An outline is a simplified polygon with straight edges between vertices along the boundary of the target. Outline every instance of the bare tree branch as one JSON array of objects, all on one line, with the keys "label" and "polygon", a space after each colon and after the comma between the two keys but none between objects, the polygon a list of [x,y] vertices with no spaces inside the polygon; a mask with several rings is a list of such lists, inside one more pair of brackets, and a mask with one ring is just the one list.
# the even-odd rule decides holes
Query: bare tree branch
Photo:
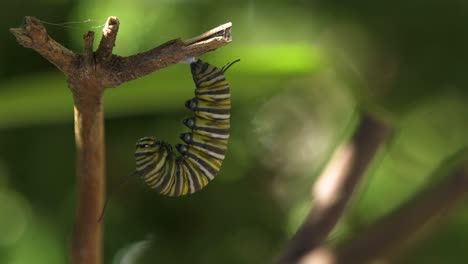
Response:
[{"label": "bare tree branch", "polygon": [[102,101],[98,104],[96,111],[84,111],[75,106],[75,138],[77,150],[77,178],[78,200],[72,244],[72,263],[101,263],[102,255],[102,225],[98,221],[103,204],[103,199],[105,191],[105,168],[103,110]]},{"label": "bare tree branch", "polygon": [[280,264],[295,264],[305,255],[320,245],[326,238],[341,216],[349,201],[352,194],[380,146],[388,140],[390,136],[390,129],[385,125],[368,114],[364,114],[350,142],[338,148],[324,171],[317,180],[313,188],[313,194],[314,205],[304,222],[287,246],[286,250],[279,260]]},{"label": "bare tree branch", "polygon": [[199,36],[185,41],[178,39],[172,40],[160,46],[145,52],[124,58],[115,56],[113,63],[114,66],[113,71],[118,73],[116,83],[109,84],[110,87],[132,80],[181,61],[190,57],[194,57],[212,50],[214,50],[227,44],[232,41],[231,32],[232,23],[226,23]]},{"label": "bare tree branch", "polygon": [[[99,76],[100,86],[105,88],[114,87],[129,81],[146,75],[191,57],[197,56],[224,46],[232,41],[231,30],[232,25],[230,22],[222,25],[198,36],[185,41],[178,39],[172,40],[148,51],[127,57],[122,57],[112,54],[112,50],[115,45],[115,41],[119,26],[119,20],[115,17],[110,17],[106,23],[103,32],[103,36],[98,49],[94,55],[97,62],[95,74]],[[37,18],[31,17],[25,17],[25,23],[22,27],[10,29],[21,45],[35,50],[55,65],[68,76],[75,76],[81,64],[82,57],[65,48],[53,40],[47,33],[46,29]]]},{"label": "bare tree branch", "polygon": [[73,240],[71,249],[72,263],[79,264],[97,264],[102,262],[102,225],[98,220],[103,206],[103,199],[105,190],[104,141],[104,132],[102,96],[105,88],[114,87],[118,85],[145,75],[190,57],[196,56],[223,46],[231,41],[231,22],[185,42],[181,40],[174,40],[146,52],[125,58],[112,54],[119,26],[119,20],[115,17],[109,17],[103,30],[102,38],[98,50],[93,53],[94,32],[89,32],[84,35],[84,51],[83,55],[78,55],[60,45],[49,36],[45,28],[38,19],[31,17],[26,17],[23,27],[10,29],[20,44],[28,48],[32,48],[59,68],[67,77],[68,85],[73,95],[75,106],[75,136],[77,151],[77,205]]},{"label": "bare tree branch", "polygon": [[71,51],[59,44],[48,35],[46,30],[40,21],[40,20],[34,17],[26,16],[24,19],[24,24],[19,28],[10,28],[10,32],[15,36],[19,44],[27,48],[32,48],[66,74],[71,72],[71,68],[73,68],[75,63],[77,60],[77,56]]}]

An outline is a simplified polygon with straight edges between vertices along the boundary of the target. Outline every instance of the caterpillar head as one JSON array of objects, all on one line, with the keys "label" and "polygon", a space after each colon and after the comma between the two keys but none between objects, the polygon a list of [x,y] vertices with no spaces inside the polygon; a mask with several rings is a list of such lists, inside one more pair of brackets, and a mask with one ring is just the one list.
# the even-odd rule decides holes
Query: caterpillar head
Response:
[{"label": "caterpillar head", "polygon": [[191,67],[191,71],[194,78],[194,80],[200,78],[196,77],[202,72],[205,72],[210,66],[213,67],[215,67],[209,64],[198,59],[198,60],[193,61],[190,65]]},{"label": "caterpillar head", "polygon": [[162,162],[164,162],[167,157],[173,152],[170,145],[153,137],[143,137],[138,140],[136,144],[135,157],[136,161],[137,171],[140,175],[144,175],[145,173],[144,169],[148,167],[147,165],[161,158],[163,158]]}]

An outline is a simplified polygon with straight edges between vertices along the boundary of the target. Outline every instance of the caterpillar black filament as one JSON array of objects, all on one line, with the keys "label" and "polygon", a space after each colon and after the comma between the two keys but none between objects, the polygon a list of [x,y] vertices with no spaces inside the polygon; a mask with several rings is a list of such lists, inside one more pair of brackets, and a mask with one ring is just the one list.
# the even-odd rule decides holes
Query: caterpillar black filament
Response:
[{"label": "caterpillar black filament", "polygon": [[144,137],[137,140],[135,153],[136,165],[136,172],[149,187],[164,195],[173,196],[180,196],[190,194],[200,190],[213,180],[219,171],[225,157],[229,135],[230,123],[230,110],[231,106],[229,85],[224,75],[225,71],[233,64],[239,60],[229,64],[220,69],[198,59],[190,64],[192,75],[196,86],[194,98],[186,101],[185,106],[193,112],[195,116],[186,118],[182,121],[192,132],[179,135],[185,144],[177,144],[176,148],[181,155],[177,158],[170,144],[152,137]]}]

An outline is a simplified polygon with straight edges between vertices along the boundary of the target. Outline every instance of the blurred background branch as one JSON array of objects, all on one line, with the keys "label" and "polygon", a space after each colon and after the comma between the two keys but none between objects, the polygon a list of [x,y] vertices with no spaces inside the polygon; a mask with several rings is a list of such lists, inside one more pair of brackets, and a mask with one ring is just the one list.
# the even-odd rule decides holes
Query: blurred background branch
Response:
[{"label": "blurred background branch", "polygon": [[292,264],[296,263],[305,255],[312,251],[324,241],[341,217],[362,177],[364,176],[368,166],[381,146],[387,142],[391,135],[391,130],[388,126],[369,114],[364,113],[360,120],[355,132],[350,140],[337,148],[334,154],[323,172],[318,178],[313,186],[312,193],[313,206],[304,222],[288,244],[285,251],[279,261],[282,264]]},{"label": "blurred background branch", "polygon": [[[374,260],[388,255],[397,248],[401,248],[404,243],[408,241],[416,234],[427,226],[427,224],[436,220],[443,221],[452,213],[462,198],[465,198],[468,191],[468,151],[464,150],[455,154],[449,159],[442,162],[438,170],[434,171],[435,176],[442,177],[442,179],[429,185],[393,211],[357,234],[355,238],[352,238],[338,246],[336,250],[336,263],[367,263]],[[453,167],[447,170],[447,165]]]},{"label": "blurred background branch", "polygon": [[[434,175],[443,179],[437,182],[430,184],[393,211],[358,232],[351,238],[342,242],[335,247],[324,243],[306,254],[299,263],[304,264],[312,264],[316,263],[333,264],[349,263],[353,264],[362,263],[371,263],[376,260],[388,257],[395,253],[410,241],[416,241],[415,237],[419,234],[425,237],[428,232],[434,231],[434,227],[444,223],[457,207],[461,199],[465,198],[468,191],[468,152],[466,149],[455,154],[440,164]],[[423,229],[425,234],[420,234]]]}]

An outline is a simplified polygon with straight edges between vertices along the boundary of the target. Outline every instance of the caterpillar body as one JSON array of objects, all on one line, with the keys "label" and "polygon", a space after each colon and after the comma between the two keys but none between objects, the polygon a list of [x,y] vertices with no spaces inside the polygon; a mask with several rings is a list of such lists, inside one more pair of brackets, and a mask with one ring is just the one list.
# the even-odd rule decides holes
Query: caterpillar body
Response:
[{"label": "caterpillar body", "polygon": [[180,134],[180,138],[186,144],[177,144],[176,148],[181,155],[176,156],[171,145],[154,137],[142,137],[137,141],[135,154],[136,166],[136,172],[149,187],[164,195],[173,196],[180,196],[194,193],[205,187],[209,182],[215,178],[220,169],[225,156],[229,137],[230,123],[230,110],[231,106],[229,85],[224,75],[225,71],[239,59],[220,69],[201,60],[197,60],[190,63],[191,73],[196,86],[195,97],[185,102],[185,106],[193,112],[194,116],[183,119],[182,123],[189,128],[192,132]]}]

